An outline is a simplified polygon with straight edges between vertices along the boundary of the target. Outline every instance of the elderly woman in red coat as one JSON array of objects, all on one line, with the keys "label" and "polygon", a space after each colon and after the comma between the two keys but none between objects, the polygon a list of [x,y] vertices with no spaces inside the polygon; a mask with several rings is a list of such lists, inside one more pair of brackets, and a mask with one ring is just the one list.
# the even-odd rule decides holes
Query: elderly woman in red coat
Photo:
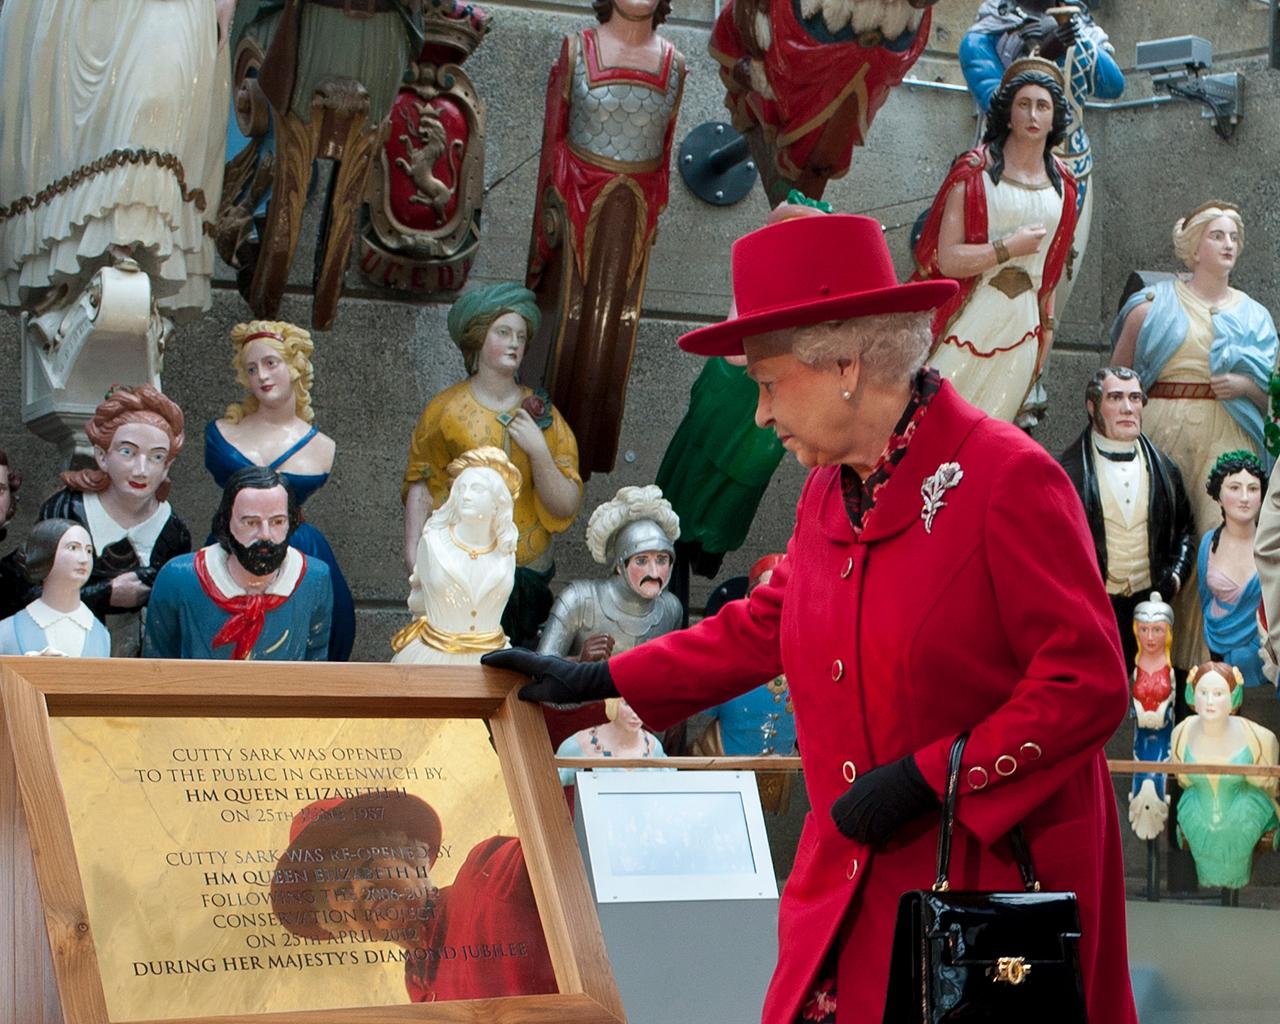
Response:
[{"label": "elderly woman in red coat", "polygon": [[1044,887],[1077,892],[1082,922],[1081,959],[1090,1024],[1133,1024],[1136,1020],[1127,967],[1120,831],[1102,748],[1128,710],[1119,640],[1078,500],[1054,459],[1019,431],[976,410],[923,362],[930,343],[929,311],[954,293],[953,281],[898,285],[879,224],[865,217],[831,216],[782,222],[744,236],[733,249],[737,318],[686,334],[681,347],[702,355],[743,353],[760,390],[757,419],[809,468],[786,557],[769,583],[693,627],[598,663],[574,664],[515,650],[486,656],[485,663],[524,671],[534,678],[521,695],[558,704],[622,693],[652,727],[662,727],[784,672],[789,680],[811,806],[779,911],[780,956],[763,1011],[764,1024],[881,1024],[898,897],[933,880],[939,806],[949,749],[959,732],[971,732],[962,764],[951,882],[957,888],[1016,890],[1021,885],[1005,834],[1020,822]]}]

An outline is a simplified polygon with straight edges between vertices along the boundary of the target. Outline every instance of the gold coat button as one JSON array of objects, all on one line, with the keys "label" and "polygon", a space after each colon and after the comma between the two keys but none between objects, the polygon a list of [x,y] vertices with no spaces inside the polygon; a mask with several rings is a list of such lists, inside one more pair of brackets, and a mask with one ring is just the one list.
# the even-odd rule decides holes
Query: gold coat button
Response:
[{"label": "gold coat button", "polygon": [[848,578],[852,571],[853,567],[853,560],[850,556],[840,574],[842,578]]},{"label": "gold coat button", "polygon": [[846,874],[847,879],[852,880],[855,876],[859,867],[859,863],[857,858],[854,858],[850,863],[847,869]]},{"label": "gold coat button", "polygon": [[1008,754],[999,756],[995,763],[995,770],[1000,776],[1005,777],[1012,775],[1017,767],[1017,762],[1015,758]]},{"label": "gold coat button", "polygon": [[1042,755],[1042,750],[1038,744],[1029,741],[1022,744],[1018,751],[1024,760],[1031,761],[1039,759]]},{"label": "gold coat button", "polygon": [[844,778],[847,783],[852,784],[855,780],[857,776],[856,767],[852,761],[846,760],[842,766],[842,773]]},{"label": "gold coat button", "polygon": [[831,671],[831,676],[834,681],[839,681],[842,677],[844,673],[844,667],[842,662],[840,659],[836,659],[833,663]]},{"label": "gold coat button", "polygon": [[969,769],[968,776],[968,781],[972,790],[981,790],[987,786],[989,778],[988,772],[982,766],[974,766]]}]

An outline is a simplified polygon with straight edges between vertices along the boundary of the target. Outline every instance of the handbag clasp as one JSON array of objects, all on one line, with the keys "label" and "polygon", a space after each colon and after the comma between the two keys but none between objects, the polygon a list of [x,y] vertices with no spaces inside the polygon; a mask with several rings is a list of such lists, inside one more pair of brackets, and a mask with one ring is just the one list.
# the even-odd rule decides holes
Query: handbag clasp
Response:
[{"label": "handbag clasp", "polygon": [[993,971],[995,983],[1004,983],[1016,986],[1022,984],[1031,972],[1032,968],[1022,957],[1001,957],[997,961]]}]

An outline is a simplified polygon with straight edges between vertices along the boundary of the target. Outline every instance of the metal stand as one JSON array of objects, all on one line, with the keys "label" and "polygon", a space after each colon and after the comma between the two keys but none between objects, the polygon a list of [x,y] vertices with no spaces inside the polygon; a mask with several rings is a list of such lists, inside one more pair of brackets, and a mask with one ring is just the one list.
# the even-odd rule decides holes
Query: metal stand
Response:
[{"label": "metal stand", "polygon": [[[753,772],[579,772],[574,822],[611,963],[628,1020],[636,1024],[695,1021],[701,1024],[736,1024],[759,1019],[768,979],[777,960],[777,891]],[[688,857],[739,831],[732,825],[740,816],[747,825],[755,874],[735,874],[731,862],[715,854],[724,873],[687,872]],[[695,818],[707,829],[705,840],[686,848],[665,838],[685,834]],[[717,796],[731,793],[736,808],[721,819]],[[609,793],[626,794],[620,806],[600,797]],[[631,849],[649,859],[622,863]]]}]

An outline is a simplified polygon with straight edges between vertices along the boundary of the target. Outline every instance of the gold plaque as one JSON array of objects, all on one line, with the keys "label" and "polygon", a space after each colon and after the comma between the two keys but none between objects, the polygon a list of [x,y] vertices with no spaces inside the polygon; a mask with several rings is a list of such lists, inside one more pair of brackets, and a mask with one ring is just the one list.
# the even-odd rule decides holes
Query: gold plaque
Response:
[{"label": "gold plaque", "polygon": [[55,719],[50,725],[112,1020],[154,1019],[171,1006],[196,1015],[346,1007],[510,994],[513,983],[534,993],[556,990],[498,759],[478,720],[190,719],[112,717]]},{"label": "gold plaque", "polygon": [[[555,1019],[563,1024],[621,1024],[623,1015],[539,709],[516,699],[517,676],[471,666],[442,667],[0,658],[0,809],[0,870],[12,868],[14,900],[0,904],[0,943],[35,980],[51,965],[58,1002],[44,1012],[78,1024],[269,1018],[282,1023],[344,1024],[408,1012],[421,1022],[457,1022],[460,1000],[485,999],[495,1019]],[[0,989],[0,1020],[21,1020],[31,1009],[31,992]],[[38,887],[22,881],[23,864],[34,865]]]}]

